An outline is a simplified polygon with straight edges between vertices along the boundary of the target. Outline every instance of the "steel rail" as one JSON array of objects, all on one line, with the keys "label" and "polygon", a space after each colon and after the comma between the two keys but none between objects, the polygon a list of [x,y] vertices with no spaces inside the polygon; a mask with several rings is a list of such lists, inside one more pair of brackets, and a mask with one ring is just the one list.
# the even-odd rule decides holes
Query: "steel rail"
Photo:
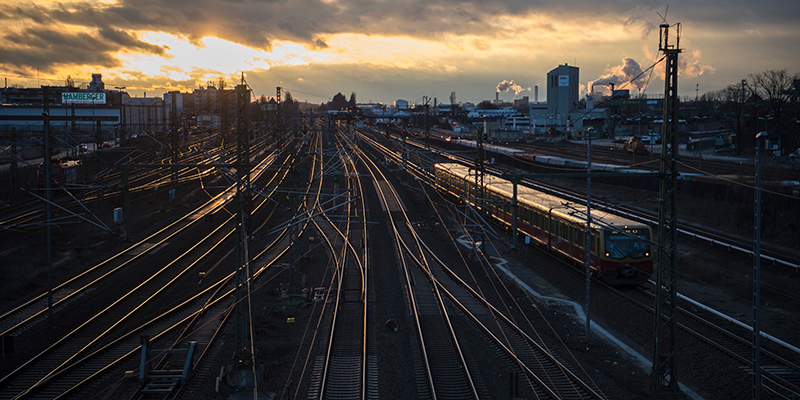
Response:
[{"label": "steel rail", "polygon": [[[432,286],[435,302],[440,310],[444,325],[450,339],[449,342],[454,346],[457,358],[463,367],[462,371],[469,386],[467,390],[472,398],[480,398],[465,359],[444,303],[433,282],[430,270],[422,259],[422,253],[418,259],[400,232],[397,222],[392,214],[390,204],[386,197],[392,197],[394,203],[398,205],[399,213],[404,219],[403,225],[411,234],[417,248],[421,252],[421,247],[416,234],[402,204],[402,200],[391,185],[376,185],[382,198],[397,242],[404,251],[398,249],[407,277],[408,288],[414,309],[419,310],[421,306],[415,293],[422,290],[418,286],[422,283],[415,280],[416,284],[412,285],[409,270],[409,266],[405,259],[404,253],[408,253],[409,257],[414,260],[427,277]],[[424,338],[423,325],[429,324],[423,324],[418,311],[414,313],[417,324],[418,332],[426,362],[432,393],[435,399],[438,391],[434,382],[440,376],[433,376],[432,367],[428,359],[429,355],[426,348],[429,346]],[[366,163],[371,164],[370,170],[376,182],[379,181],[378,174],[384,182],[388,181],[376,164],[359,150],[359,155]],[[443,385],[441,390],[454,390]],[[384,191],[391,192],[387,195]]]}]

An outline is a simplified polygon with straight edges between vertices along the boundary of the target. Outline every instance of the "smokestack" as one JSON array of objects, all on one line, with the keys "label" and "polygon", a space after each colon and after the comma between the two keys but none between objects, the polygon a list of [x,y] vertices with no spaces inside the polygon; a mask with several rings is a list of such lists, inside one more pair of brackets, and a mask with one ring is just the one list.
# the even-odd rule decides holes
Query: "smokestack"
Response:
[{"label": "smokestack", "polygon": [[496,101],[499,101],[499,91],[497,91],[496,94]]},{"label": "smokestack", "polygon": [[537,104],[539,103],[538,96],[538,85],[536,85],[535,88],[535,103]]}]

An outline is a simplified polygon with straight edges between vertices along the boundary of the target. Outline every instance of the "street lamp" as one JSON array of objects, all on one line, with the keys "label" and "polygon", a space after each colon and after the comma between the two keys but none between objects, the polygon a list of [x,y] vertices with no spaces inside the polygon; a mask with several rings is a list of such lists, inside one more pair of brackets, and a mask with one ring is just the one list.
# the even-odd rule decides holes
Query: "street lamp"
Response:
[{"label": "street lamp", "polygon": [[744,114],[745,92],[745,88],[747,84],[746,80],[742,78],[741,83],[742,88],[741,92],[740,117],[739,130],[739,134],[743,136],[743,132],[744,120],[743,122]]},{"label": "street lamp", "polygon": [[[764,121],[764,127],[765,131],[758,133],[756,137],[758,138],[762,133],[766,135],[766,131],[768,128],[768,121],[772,121],[774,118],[770,115],[765,116],[767,117],[758,117],[759,122],[760,121]],[[756,130],[758,131],[758,126],[757,124]]]}]

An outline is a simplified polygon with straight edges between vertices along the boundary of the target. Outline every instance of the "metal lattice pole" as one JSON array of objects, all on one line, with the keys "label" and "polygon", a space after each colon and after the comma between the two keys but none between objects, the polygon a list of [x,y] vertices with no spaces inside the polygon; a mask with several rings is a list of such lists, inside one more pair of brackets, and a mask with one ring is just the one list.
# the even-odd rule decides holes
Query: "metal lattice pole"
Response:
[{"label": "metal lattice pole", "polygon": [[677,328],[677,222],[677,199],[678,121],[679,104],[678,99],[678,64],[680,25],[677,25],[677,44],[673,46],[668,45],[669,24],[663,23],[661,27],[660,50],[666,54],[666,65],[663,134],[660,186],[659,234],[656,258],[656,283],[653,364],[651,376],[651,392],[667,396],[680,393],[676,374],[677,360],[676,338]]},{"label": "metal lattice pole", "polygon": [[[177,92],[173,91],[171,94],[171,117],[170,115],[171,130],[172,164],[178,164],[179,147],[178,143],[177,104]],[[172,170],[172,179],[173,187],[177,187],[177,168],[173,167]]]},{"label": "metal lattice pole", "polygon": [[591,226],[592,222],[591,205],[591,181],[592,159],[591,151],[592,147],[591,140],[591,133],[587,132],[587,192],[587,216],[585,232],[586,259],[585,264],[586,276],[585,281],[586,285],[585,308],[586,321],[585,334],[587,345],[590,337],[591,327],[590,307],[591,291]]},{"label": "metal lattice pole", "polygon": [[485,163],[484,138],[488,133],[484,116],[484,125],[483,132],[478,132],[476,140],[475,177],[475,191],[474,195],[476,208],[482,217],[485,215],[485,207],[483,207],[484,195],[484,183]]},{"label": "metal lattice pole", "polygon": [[753,289],[753,370],[754,374],[753,381],[753,399],[756,400],[760,399],[761,393],[760,348],[760,274],[761,248],[761,213],[762,153],[766,143],[764,143],[767,138],[767,131],[759,133],[756,137],[757,143],[756,189],[755,202],[754,254]]},{"label": "metal lattice pole", "polygon": [[43,113],[44,145],[44,149],[43,166],[45,174],[45,184],[44,184],[46,200],[45,205],[46,244],[48,299],[48,319],[49,327],[53,328],[53,314],[52,251],[51,209],[52,191],[52,166],[50,140],[49,96],[48,89],[45,87],[43,91],[43,101],[44,109]]},{"label": "metal lattice pole", "polygon": [[247,304],[249,272],[249,265],[248,238],[247,225],[249,221],[250,184],[249,145],[249,136],[247,112],[249,108],[249,92],[245,85],[237,85],[235,91],[237,99],[237,187],[239,232],[238,260],[235,299],[235,357],[239,359],[249,359],[251,354],[249,335],[249,326],[250,316]]}]

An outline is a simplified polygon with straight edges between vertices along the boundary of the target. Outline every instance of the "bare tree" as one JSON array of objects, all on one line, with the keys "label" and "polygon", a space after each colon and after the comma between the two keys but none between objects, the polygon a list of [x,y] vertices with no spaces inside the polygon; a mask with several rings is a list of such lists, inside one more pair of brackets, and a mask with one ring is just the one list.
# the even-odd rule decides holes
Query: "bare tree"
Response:
[{"label": "bare tree", "polygon": [[356,93],[355,92],[351,92],[351,95],[347,106],[350,110],[354,111],[357,107],[356,97]]},{"label": "bare tree", "polygon": [[282,102],[282,110],[281,110],[284,115],[290,116],[294,116],[298,114],[299,110],[299,106],[292,96],[290,92],[287,91],[285,96]]},{"label": "bare tree", "polygon": [[346,108],[347,106],[347,100],[345,96],[340,92],[335,95],[334,96],[331,102],[330,109],[335,110],[342,110]]},{"label": "bare tree", "polygon": [[743,119],[744,109],[744,105],[748,98],[748,94],[744,86],[737,84],[732,84],[717,92],[716,96],[722,103],[721,109],[723,113],[723,121],[727,124],[729,128],[734,130],[741,139],[743,136],[743,129],[744,123]]},{"label": "bare tree", "polygon": [[[768,70],[755,74],[749,75],[752,89],[767,111],[772,117],[774,122],[770,126],[772,132],[769,132],[770,138],[775,138],[789,141],[783,145],[795,143],[798,139],[795,135],[787,135],[791,130],[782,129],[785,124],[784,117],[791,104],[792,92],[794,81],[800,78],[800,74],[788,74],[786,68],[782,70]],[[794,128],[794,123],[790,125]]]}]

